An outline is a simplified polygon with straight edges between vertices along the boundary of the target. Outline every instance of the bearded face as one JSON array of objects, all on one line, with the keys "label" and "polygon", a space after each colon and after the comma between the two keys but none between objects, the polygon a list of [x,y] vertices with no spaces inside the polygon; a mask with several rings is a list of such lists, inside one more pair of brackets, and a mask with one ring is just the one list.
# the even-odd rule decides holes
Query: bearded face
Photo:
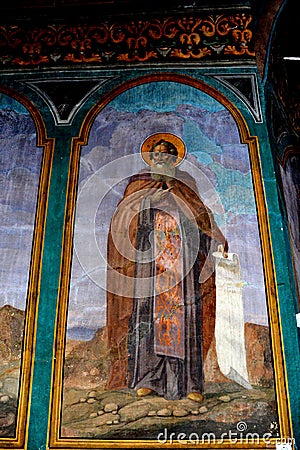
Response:
[{"label": "bearded face", "polygon": [[165,145],[162,144],[155,146],[155,147],[152,153],[152,157],[151,172],[153,179],[157,181],[161,181],[166,180],[175,176],[175,164],[177,157],[169,153],[168,149]]}]

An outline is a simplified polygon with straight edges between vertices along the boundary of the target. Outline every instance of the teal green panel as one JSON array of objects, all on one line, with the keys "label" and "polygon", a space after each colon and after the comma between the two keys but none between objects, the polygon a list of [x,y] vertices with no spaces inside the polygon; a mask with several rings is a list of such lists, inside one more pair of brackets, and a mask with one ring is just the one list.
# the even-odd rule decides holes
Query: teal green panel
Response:
[{"label": "teal green panel", "polygon": [[28,449],[32,450],[46,448],[46,440],[48,432],[48,418],[53,358],[54,328],[56,316],[57,297],[60,273],[60,263],[62,243],[62,233],[64,221],[66,192],[70,146],[70,139],[56,141],[49,196],[47,221],[46,225],[40,294],[37,325],[36,344],[30,413]]}]

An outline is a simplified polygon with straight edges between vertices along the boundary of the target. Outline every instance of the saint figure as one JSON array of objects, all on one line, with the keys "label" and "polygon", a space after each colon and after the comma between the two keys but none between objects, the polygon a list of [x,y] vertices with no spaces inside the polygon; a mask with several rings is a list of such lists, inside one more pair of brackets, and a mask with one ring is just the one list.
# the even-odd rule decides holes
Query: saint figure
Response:
[{"label": "saint figure", "polygon": [[177,167],[185,155],[185,147],[181,138],[169,133],[158,133],[147,138],[142,147],[142,156],[150,167],[131,177],[111,222],[108,238],[107,303],[107,326],[111,368],[107,388],[114,389],[128,387],[136,390],[138,396],[154,394],[170,399],[186,397],[199,402],[203,399],[203,366],[214,335],[215,317],[215,283],[212,252],[221,248],[225,255],[228,250],[227,241],[217,225],[211,211],[202,201],[194,179],[187,173]]}]

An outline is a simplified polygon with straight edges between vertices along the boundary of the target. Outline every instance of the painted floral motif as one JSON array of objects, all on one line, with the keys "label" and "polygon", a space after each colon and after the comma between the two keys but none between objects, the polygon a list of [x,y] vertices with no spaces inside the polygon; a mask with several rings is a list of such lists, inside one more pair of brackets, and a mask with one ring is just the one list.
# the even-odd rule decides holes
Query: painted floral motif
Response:
[{"label": "painted floral motif", "polygon": [[48,66],[77,64],[84,63],[102,64],[141,62],[147,61],[151,62],[206,59],[211,60],[233,57],[254,57],[251,26],[252,18],[249,14],[240,13],[228,16],[224,15],[197,17],[180,17],[156,18],[148,20],[132,20],[127,22],[113,23],[104,22],[97,25],[84,24],[64,25],[49,25],[42,28],[4,25],[0,27],[0,66]]},{"label": "painted floral motif", "polygon": [[184,304],[181,279],[182,279],[182,258],[180,258],[181,243],[180,230],[175,218],[163,211],[158,211],[155,217],[155,260],[157,280],[156,282],[154,335],[156,353],[175,357],[184,358]]}]

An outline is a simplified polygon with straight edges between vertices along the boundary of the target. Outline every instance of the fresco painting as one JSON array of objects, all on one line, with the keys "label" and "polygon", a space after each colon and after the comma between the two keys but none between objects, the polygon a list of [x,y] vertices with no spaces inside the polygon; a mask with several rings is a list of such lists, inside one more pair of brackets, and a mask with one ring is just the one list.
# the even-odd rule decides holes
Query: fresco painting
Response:
[{"label": "fresco painting", "polygon": [[[283,164],[279,166],[281,174],[285,201],[289,224],[290,241],[291,245],[294,269],[297,286],[298,297],[300,298],[300,250],[299,227],[300,223],[299,202],[300,170],[299,172],[300,162],[299,153],[296,151],[289,151],[286,157]],[[297,215],[292,213],[297,210]]]},{"label": "fresco painting", "polygon": [[[241,143],[238,127],[231,114],[220,102],[200,90],[175,82],[154,82],[137,86],[122,93],[105,106],[96,117],[90,131],[88,144],[81,149],[70,287],[69,292],[63,374],[61,425],[60,438],[99,440],[113,439],[124,441],[131,439],[166,443],[171,433],[193,434],[194,439],[214,430],[217,439],[227,432],[255,432],[260,437],[276,437],[278,422],[270,337],[269,319],[261,244],[248,146]],[[167,289],[157,290],[153,283],[159,276],[157,271],[159,255],[163,274],[173,259],[177,260],[175,283],[171,303],[165,303]],[[134,296],[131,300],[131,313],[125,311],[129,295],[126,282],[110,280],[110,271],[126,274],[119,269],[123,256],[134,263],[127,271],[134,273]],[[173,150],[167,151],[168,141],[178,150],[165,173],[152,171],[157,159],[169,158]],[[149,248],[158,248],[163,245],[162,253],[156,252],[143,274],[134,254],[137,250],[143,259]],[[160,336],[161,328],[155,325],[155,320],[170,324],[168,339],[177,335],[179,344],[171,348]],[[200,229],[200,239],[193,263],[188,263],[187,255],[194,254],[191,233]],[[154,365],[165,364],[155,382],[149,375],[150,359]],[[195,216],[194,227],[185,228],[187,214],[181,200]],[[126,245],[116,250],[112,247],[126,239],[131,243],[132,258],[127,255]],[[188,307],[189,298],[199,298],[199,306]],[[138,223],[150,227],[145,235],[141,232]],[[143,281],[148,269],[152,275],[149,284]],[[209,252],[204,251],[204,235],[208,240]],[[145,205],[150,191],[152,196],[149,209]],[[156,346],[149,354],[149,345],[156,339]],[[140,382],[133,382],[133,372],[138,374]],[[145,150],[146,142],[151,143],[149,156]],[[194,375],[199,368],[201,375],[196,383]],[[160,376],[165,378],[168,387],[162,386]],[[170,320],[168,313],[172,308],[176,311]],[[204,286],[207,279],[211,284],[206,292]],[[194,211],[202,211],[200,220]],[[161,194],[158,200],[154,193],[159,190]],[[182,272],[188,264],[189,268],[183,277]],[[139,353],[138,360],[132,357],[135,352]],[[145,323],[147,331],[139,332]],[[191,268],[202,267],[197,273]],[[210,226],[204,225],[207,216]],[[139,196],[144,189],[143,201]],[[156,302],[148,303],[149,297]]]},{"label": "fresco painting", "polygon": [[1,287],[0,314],[1,331],[0,344],[0,437],[14,438],[16,432],[20,387],[24,326],[27,304],[27,299],[29,278],[39,183],[43,152],[36,145],[36,131],[34,122],[28,111],[22,104],[4,94],[0,94],[0,138],[1,142],[0,161],[0,205],[1,211],[0,218],[1,248],[0,257],[1,261],[0,276]]}]

